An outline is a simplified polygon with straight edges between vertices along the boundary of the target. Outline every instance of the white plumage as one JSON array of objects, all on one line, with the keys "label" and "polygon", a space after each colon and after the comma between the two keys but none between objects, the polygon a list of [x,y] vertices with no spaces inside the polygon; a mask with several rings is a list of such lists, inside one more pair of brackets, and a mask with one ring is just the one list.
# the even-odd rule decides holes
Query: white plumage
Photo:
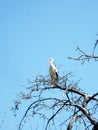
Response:
[{"label": "white plumage", "polygon": [[52,83],[53,84],[57,84],[58,82],[58,71],[54,64],[53,63],[53,58],[50,58],[49,61],[50,65],[49,70],[50,76],[52,80],[51,84]]}]

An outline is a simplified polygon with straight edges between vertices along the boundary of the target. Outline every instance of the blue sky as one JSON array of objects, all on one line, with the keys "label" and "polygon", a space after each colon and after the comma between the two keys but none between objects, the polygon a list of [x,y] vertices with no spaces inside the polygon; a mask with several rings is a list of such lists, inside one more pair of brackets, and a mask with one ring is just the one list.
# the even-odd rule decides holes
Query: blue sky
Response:
[{"label": "blue sky", "polygon": [[[88,52],[92,52],[91,51],[96,39],[98,39],[96,35],[98,32],[98,0],[81,0],[83,1],[77,0],[72,1],[70,0],[11,0],[1,0],[0,3],[0,62],[0,77],[1,83],[0,100],[1,104],[0,111],[0,124],[5,115],[5,120],[0,129],[5,130],[7,129],[16,130],[17,119],[16,119],[11,116],[10,107],[15,99],[15,94],[21,90],[21,86],[26,84],[28,79],[32,78],[32,77],[39,73],[43,75],[48,75],[48,69],[49,65],[48,60],[51,57],[53,57],[57,66],[62,65],[59,71],[72,72],[76,73],[76,79],[82,79],[80,86],[83,90],[91,94],[98,91],[97,83],[98,71],[97,66],[97,62],[92,61],[89,63],[85,63],[83,66],[78,62],[66,59],[69,56],[76,56],[77,54],[75,50],[78,44],[80,48]],[[4,114],[5,111],[8,114]]]}]

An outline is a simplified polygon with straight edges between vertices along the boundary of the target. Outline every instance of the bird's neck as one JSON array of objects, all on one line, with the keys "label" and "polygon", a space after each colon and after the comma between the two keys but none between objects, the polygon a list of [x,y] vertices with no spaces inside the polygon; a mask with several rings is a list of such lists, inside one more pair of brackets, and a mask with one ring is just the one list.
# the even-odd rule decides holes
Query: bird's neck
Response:
[{"label": "bird's neck", "polygon": [[50,64],[51,67],[55,69],[55,66],[52,61]]},{"label": "bird's neck", "polygon": [[53,62],[50,62],[50,65],[53,66],[54,66]]}]

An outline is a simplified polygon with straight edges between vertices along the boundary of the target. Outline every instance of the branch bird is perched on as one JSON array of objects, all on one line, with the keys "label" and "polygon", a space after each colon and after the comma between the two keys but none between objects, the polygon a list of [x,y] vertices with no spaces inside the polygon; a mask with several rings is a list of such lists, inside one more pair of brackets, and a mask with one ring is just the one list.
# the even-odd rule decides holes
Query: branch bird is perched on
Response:
[{"label": "branch bird is perched on", "polygon": [[51,83],[53,84],[57,84],[58,82],[58,71],[54,64],[53,63],[54,59],[53,61],[53,58],[50,58],[49,61],[50,65],[49,69],[49,73],[52,80]]}]

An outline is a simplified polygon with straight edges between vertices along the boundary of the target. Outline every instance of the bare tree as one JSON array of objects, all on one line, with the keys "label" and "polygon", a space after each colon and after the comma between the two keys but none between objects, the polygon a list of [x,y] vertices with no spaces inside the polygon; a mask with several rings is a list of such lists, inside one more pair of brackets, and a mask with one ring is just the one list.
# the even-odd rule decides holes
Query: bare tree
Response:
[{"label": "bare tree", "polygon": [[[51,80],[49,76],[44,76],[40,75],[35,77],[35,78],[30,81],[26,89],[27,89],[28,93],[20,92],[17,96],[17,98],[15,102],[15,106],[11,108],[16,116],[16,111],[20,108],[23,101],[31,100],[23,114],[23,116],[20,121],[18,129],[21,130],[25,124],[24,121],[28,120],[30,116],[34,119],[37,115],[40,120],[44,120],[45,125],[44,126],[44,130],[50,130],[50,126],[55,128],[57,125],[58,129],[62,130],[62,128],[66,130],[73,130],[71,129],[79,130],[80,125],[81,126],[83,130],[98,130],[98,92],[94,93],[95,94],[90,95],[79,88],[79,81],[73,81],[73,74],[71,73],[65,74],[65,73],[60,77],[59,75],[59,84],[57,85],[53,85],[51,84]],[[94,53],[98,43],[98,39],[94,47],[92,52],[92,56],[87,54],[78,47],[77,49],[80,53],[80,56],[77,58],[68,57],[71,59],[81,61],[83,62],[88,61],[93,58],[96,60],[98,59],[98,56],[95,56]],[[62,117],[61,119],[61,115],[63,115]],[[39,128],[40,130],[40,125]]]}]

